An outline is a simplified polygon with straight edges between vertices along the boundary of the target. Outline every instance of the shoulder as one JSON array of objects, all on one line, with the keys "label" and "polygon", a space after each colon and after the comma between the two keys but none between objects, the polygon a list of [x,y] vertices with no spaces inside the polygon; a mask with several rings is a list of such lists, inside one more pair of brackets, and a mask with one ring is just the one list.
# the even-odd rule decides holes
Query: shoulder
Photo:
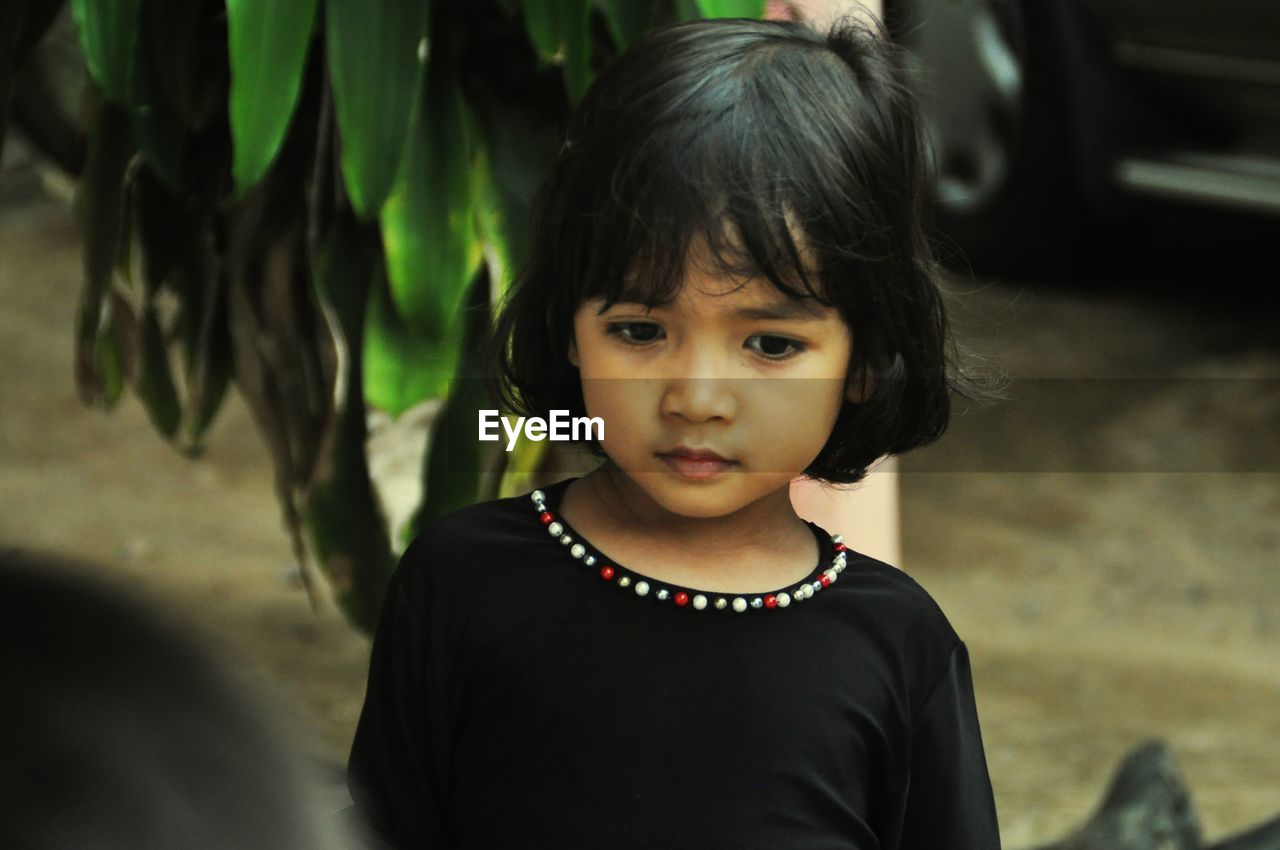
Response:
[{"label": "shoulder", "polygon": [[426,592],[442,594],[473,591],[526,568],[551,541],[532,506],[528,492],[518,495],[480,502],[457,509],[427,524],[411,541],[400,558],[394,579],[412,597]]},{"label": "shoulder", "polygon": [[864,601],[877,612],[878,618],[895,624],[898,629],[927,637],[934,641],[945,644],[948,651],[960,639],[938,602],[920,582],[902,569],[883,561],[849,549],[846,569],[836,587]]},{"label": "shoulder", "polygon": [[856,617],[874,633],[883,647],[896,656],[896,663],[914,692],[928,691],[950,668],[953,651],[963,642],[936,599],[917,579],[901,569],[881,560],[850,550],[845,571],[828,591],[837,590],[837,598],[845,598],[849,617]]}]

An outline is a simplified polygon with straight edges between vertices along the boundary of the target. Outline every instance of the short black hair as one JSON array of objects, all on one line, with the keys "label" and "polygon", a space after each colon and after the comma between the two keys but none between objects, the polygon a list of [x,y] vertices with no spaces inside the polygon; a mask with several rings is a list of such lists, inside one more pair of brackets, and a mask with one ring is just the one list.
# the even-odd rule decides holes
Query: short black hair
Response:
[{"label": "short black hair", "polygon": [[[694,21],[659,29],[624,52],[599,74],[570,120],[566,143],[534,202],[530,253],[500,307],[490,344],[486,377],[493,400],[511,412],[546,418],[553,409],[586,416],[579,373],[567,358],[575,313],[583,302],[603,296],[606,307],[623,299],[656,307],[676,297],[694,238],[703,237],[721,271],[731,276],[764,276],[785,295],[836,307],[853,333],[849,380],[864,368],[873,378],[873,390],[858,403],[845,401],[827,443],[803,474],[828,483],[857,483],[876,459],[934,442],[948,427],[951,390],[979,400],[984,387],[962,368],[961,349],[947,325],[946,290],[925,231],[926,153],[920,118],[902,53],[877,26],[846,17],[824,34],[798,22],[738,19]],[[588,451],[604,457],[600,444],[591,440]]]}]

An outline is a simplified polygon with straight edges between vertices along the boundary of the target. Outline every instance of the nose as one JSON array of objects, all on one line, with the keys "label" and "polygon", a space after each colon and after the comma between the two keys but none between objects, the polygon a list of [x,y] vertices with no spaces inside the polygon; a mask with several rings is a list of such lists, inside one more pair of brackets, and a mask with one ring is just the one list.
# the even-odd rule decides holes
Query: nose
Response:
[{"label": "nose", "polygon": [[675,358],[673,374],[663,379],[661,410],[663,416],[677,415],[690,421],[705,421],[714,419],[731,420],[736,413],[738,405],[736,381],[729,375],[729,364],[708,346],[698,351],[690,351],[687,357]]}]

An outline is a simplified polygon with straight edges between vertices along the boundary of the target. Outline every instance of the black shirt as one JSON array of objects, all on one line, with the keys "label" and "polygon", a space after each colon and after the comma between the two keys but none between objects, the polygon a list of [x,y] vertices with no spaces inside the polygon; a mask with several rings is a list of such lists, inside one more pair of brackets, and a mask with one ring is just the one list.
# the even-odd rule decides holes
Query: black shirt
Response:
[{"label": "black shirt", "polygon": [[[589,567],[547,529],[528,494],[469,506],[435,522],[408,546],[391,581],[372,649],[368,688],[348,765],[348,784],[361,819],[390,846],[483,850],[632,850],[785,850],[996,850],[999,846],[996,811],[977,718],[967,649],[933,599],[910,576],[880,561],[849,550],[844,570],[823,590],[784,606],[716,609],[714,592],[703,609],[674,595],[698,591],[652,580],[644,597],[635,592],[642,576],[611,560],[560,520],[557,506],[572,477],[545,488],[546,507],[597,563]],[[833,564],[834,545],[826,531],[809,522],[824,555],[811,579]],[[616,568],[612,580],[601,578],[604,565]]]}]

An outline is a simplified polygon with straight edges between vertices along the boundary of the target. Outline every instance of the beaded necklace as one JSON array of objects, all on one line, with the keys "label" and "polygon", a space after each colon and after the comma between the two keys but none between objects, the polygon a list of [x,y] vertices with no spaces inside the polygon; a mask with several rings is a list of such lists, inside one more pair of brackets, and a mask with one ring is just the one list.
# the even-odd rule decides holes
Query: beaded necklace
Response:
[{"label": "beaded necklace", "polygon": [[604,559],[591,551],[584,542],[576,540],[567,530],[563,521],[546,507],[546,494],[541,490],[535,490],[530,495],[533,508],[549,534],[567,548],[567,553],[588,568],[595,570],[601,579],[623,589],[631,588],[638,597],[650,597],[660,602],[672,601],[676,607],[697,610],[730,610],[741,613],[751,610],[766,610],[785,609],[795,602],[807,600],[836,581],[846,564],[846,547],[840,534],[831,535],[834,552],[831,565],[809,580],[800,583],[789,591],[756,595],[719,594],[688,589],[672,589],[659,583],[655,590],[649,579],[631,575],[625,570],[608,563],[601,563]]}]

